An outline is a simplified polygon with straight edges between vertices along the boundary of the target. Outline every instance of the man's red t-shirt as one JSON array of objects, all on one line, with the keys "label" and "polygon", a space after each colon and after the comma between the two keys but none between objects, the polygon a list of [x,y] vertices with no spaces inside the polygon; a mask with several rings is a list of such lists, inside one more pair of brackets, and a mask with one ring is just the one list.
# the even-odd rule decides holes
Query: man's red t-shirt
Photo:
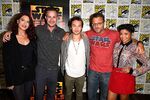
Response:
[{"label": "man's red t-shirt", "polygon": [[90,43],[90,63],[89,67],[90,69],[95,71],[98,72],[110,72],[112,71],[113,57],[113,51],[115,43],[120,41],[119,34],[117,31],[109,30],[110,29],[105,29],[103,33],[101,34],[95,32],[91,30],[86,32],[87,35],[89,39]]}]

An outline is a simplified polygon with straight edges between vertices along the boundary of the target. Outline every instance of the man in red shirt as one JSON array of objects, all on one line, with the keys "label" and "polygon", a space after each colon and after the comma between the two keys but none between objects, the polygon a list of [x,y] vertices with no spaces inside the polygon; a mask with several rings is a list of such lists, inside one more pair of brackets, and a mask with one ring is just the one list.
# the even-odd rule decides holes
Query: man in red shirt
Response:
[{"label": "man in red shirt", "polygon": [[96,100],[96,97],[98,88],[101,88],[99,89],[100,95],[100,100],[105,100],[107,99],[108,87],[108,83],[110,75],[110,73],[112,70],[112,58],[113,50],[115,43],[119,42],[120,41],[119,37],[119,33],[116,31],[111,30],[107,29],[104,28],[104,24],[105,20],[104,16],[100,13],[95,13],[90,16],[90,24],[91,30],[87,31],[86,33],[90,41],[90,62],[88,76],[88,96],[89,100]]}]

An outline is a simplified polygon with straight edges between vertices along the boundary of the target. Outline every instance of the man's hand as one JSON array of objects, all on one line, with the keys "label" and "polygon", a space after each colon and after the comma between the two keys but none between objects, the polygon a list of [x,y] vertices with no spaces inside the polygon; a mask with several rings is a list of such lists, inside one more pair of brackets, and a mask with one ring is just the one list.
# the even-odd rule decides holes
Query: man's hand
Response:
[{"label": "man's hand", "polygon": [[142,42],[138,42],[137,44],[136,53],[141,54],[143,54],[145,52],[144,45],[143,46]]},{"label": "man's hand", "polygon": [[11,33],[13,32],[9,32],[9,31],[5,33],[4,32],[3,39],[2,38],[3,42],[6,42],[10,40],[11,38]]},{"label": "man's hand", "polygon": [[69,33],[65,33],[64,38],[63,36],[63,41],[68,41],[69,37]]}]

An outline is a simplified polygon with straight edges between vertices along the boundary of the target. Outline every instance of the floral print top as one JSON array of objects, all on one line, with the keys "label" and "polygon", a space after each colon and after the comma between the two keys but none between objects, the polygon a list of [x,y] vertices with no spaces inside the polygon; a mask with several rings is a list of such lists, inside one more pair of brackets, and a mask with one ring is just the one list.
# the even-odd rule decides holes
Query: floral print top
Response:
[{"label": "floral print top", "polygon": [[[132,39],[131,41],[125,44],[124,44],[120,42],[121,43],[116,43],[113,54],[113,66],[116,67],[121,68],[126,67],[130,67],[134,70],[133,71],[132,75],[137,76],[143,74],[149,70],[150,70],[150,62],[149,58],[145,55],[145,52],[144,54],[140,54],[136,53],[137,44],[132,42]],[[140,64],[140,67],[136,67],[137,63],[136,65],[137,60]]]}]

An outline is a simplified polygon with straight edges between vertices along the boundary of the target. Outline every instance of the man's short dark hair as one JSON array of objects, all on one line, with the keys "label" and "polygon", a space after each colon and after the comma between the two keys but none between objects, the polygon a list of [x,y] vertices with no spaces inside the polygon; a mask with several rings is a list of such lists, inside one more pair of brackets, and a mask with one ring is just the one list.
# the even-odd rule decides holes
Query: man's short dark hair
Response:
[{"label": "man's short dark hair", "polygon": [[72,23],[73,21],[78,20],[76,21],[81,21],[82,26],[83,28],[83,22],[82,18],[78,16],[75,16],[71,18],[68,22],[68,26],[71,31]]},{"label": "man's short dark hair", "polygon": [[104,23],[105,19],[105,18],[103,14],[98,12],[97,12],[93,14],[92,14],[89,19],[91,29],[92,27],[93,29],[92,22],[93,18],[101,17],[103,20]]},{"label": "man's short dark hair", "polygon": [[119,32],[124,29],[125,29],[131,33],[134,33],[135,30],[133,25],[131,24],[122,24],[117,27],[118,32]]},{"label": "man's short dark hair", "polygon": [[55,11],[58,15],[59,9],[53,7],[49,7],[45,9],[43,14],[44,14],[45,17],[47,13],[49,11]]}]

